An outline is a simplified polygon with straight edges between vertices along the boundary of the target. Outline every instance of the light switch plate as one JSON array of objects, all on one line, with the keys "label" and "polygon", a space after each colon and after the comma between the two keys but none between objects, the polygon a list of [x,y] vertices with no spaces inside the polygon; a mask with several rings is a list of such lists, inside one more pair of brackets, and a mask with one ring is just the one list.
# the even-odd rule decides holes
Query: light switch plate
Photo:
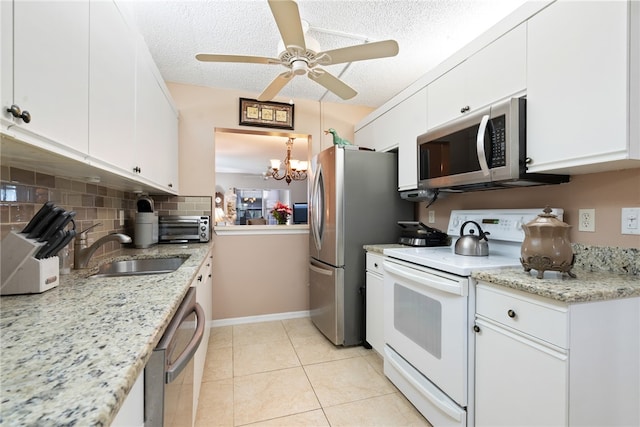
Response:
[{"label": "light switch plate", "polygon": [[625,234],[632,235],[640,234],[640,226],[639,222],[640,218],[640,206],[635,208],[621,208],[621,234]]},{"label": "light switch plate", "polygon": [[429,210],[428,213],[428,223],[432,223],[431,224],[435,223],[435,211],[431,210]]}]

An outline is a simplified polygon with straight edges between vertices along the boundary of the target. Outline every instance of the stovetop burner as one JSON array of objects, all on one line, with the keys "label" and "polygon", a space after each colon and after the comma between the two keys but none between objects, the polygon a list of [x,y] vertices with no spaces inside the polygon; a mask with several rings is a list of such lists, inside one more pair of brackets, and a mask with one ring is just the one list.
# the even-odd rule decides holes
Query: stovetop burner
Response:
[{"label": "stovetop burner", "polygon": [[398,226],[402,228],[399,243],[404,245],[418,247],[447,246],[451,244],[451,239],[447,234],[437,229],[428,226],[418,221],[398,221]]}]

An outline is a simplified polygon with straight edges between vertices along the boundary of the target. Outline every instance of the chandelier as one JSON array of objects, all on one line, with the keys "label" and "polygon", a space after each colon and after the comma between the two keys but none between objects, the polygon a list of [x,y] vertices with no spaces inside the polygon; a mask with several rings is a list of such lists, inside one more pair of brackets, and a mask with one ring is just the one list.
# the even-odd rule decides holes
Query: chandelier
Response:
[{"label": "chandelier", "polygon": [[291,151],[295,138],[289,137],[286,143],[287,149],[286,156],[284,160],[284,168],[280,169],[281,161],[277,159],[271,159],[270,162],[271,166],[269,172],[274,179],[279,180],[285,179],[288,185],[289,185],[291,181],[298,181],[305,180],[307,177],[308,162],[291,159]]}]

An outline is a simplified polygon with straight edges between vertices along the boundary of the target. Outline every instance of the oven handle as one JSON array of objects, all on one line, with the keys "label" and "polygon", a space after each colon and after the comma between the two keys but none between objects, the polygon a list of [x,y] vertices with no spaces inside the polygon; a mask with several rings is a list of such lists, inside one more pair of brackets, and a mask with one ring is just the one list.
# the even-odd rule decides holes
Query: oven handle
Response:
[{"label": "oven handle", "polygon": [[462,296],[466,295],[464,286],[462,286],[457,282],[441,280],[438,276],[430,274],[427,279],[425,276],[428,272],[419,275],[413,273],[408,269],[400,267],[397,267],[388,261],[383,261],[384,270],[390,273],[428,287],[449,293]]},{"label": "oven handle", "polygon": [[478,131],[477,136],[476,144],[477,154],[480,166],[484,176],[490,176],[490,171],[486,159],[486,155],[484,149],[484,137],[489,119],[489,115],[484,115],[481,120]]},{"label": "oven handle", "polygon": [[[452,419],[458,422],[462,421],[459,407],[453,407],[448,401],[441,399],[438,395],[433,393],[419,383],[409,374],[403,374],[402,376],[404,380],[408,381],[415,389],[419,390],[431,400],[435,405]],[[405,373],[406,371],[395,361],[393,357],[385,357],[385,363],[389,362],[398,372]]]},{"label": "oven handle", "polygon": [[205,315],[201,306],[197,302],[190,311],[183,316],[183,320],[195,311],[197,327],[195,332],[187,346],[174,362],[166,368],[166,383],[168,384],[175,380],[190,361],[197,350],[202,340],[204,333]]}]

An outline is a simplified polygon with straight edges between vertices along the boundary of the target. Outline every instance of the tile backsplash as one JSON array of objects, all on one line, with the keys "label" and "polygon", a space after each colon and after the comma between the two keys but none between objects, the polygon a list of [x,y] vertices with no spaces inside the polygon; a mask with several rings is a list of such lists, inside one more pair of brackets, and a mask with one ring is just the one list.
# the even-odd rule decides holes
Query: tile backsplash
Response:
[{"label": "tile backsplash", "polygon": [[[137,194],[113,189],[98,185],[40,173],[35,171],[4,166],[0,166],[0,239],[12,230],[20,231],[47,200],[69,211],[75,211],[76,231],[81,231],[97,223],[101,224],[88,233],[90,242],[113,232],[123,233],[134,236]],[[153,196],[155,210],[160,215],[212,215],[212,197],[170,196]],[[93,258],[103,257],[120,248],[120,243],[110,242],[98,249]],[[69,249],[73,251],[73,243]],[[123,220],[121,225],[121,212]]]}]

